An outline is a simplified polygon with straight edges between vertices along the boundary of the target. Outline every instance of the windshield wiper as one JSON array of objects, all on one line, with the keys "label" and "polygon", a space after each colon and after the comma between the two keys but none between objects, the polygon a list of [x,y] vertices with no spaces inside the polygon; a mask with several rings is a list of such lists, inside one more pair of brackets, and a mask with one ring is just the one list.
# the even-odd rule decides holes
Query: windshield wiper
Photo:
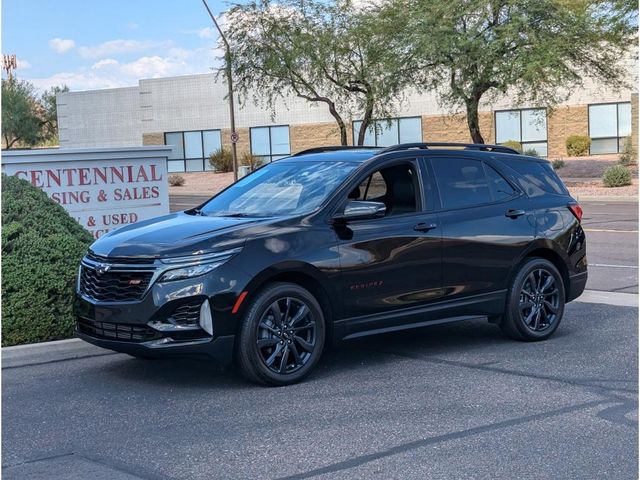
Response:
[{"label": "windshield wiper", "polygon": [[238,218],[245,217],[250,217],[255,215],[250,215],[245,213],[239,212],[223,212],[215,216],[228,217],[234,217]]}]

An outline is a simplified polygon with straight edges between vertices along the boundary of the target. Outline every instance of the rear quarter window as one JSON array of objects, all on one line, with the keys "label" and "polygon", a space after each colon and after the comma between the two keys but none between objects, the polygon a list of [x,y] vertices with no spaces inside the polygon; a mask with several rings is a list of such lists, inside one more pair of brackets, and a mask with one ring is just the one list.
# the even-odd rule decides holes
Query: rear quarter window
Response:
[{"label": "rear quarter window", "polygon": [[561,195],[567,195],[568,191],[549,163],[514,160],[511,159],[503,162],[520,174],[517,179],[519,184],[530,197],[540,196],[546,193]]}]

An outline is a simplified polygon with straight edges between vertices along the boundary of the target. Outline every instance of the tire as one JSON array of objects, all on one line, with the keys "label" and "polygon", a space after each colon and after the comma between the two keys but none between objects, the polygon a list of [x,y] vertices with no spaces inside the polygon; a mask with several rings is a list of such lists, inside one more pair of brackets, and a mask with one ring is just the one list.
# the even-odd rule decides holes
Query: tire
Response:
[{"label": "tire", "polygon": [[546,259],[538,258],[533,258],[523,263],[515,277],[509,290],[505,311],[500,326],[503,332],[510,338],[522,341],[540,341],[549,338],[557,329],[562,319],[565,305],[565,290],[562,277],[556,267]]},{"label": "tire", "polygon": [[317,300],[310,292],[298,285],[290,283],[273,283],[267,285],[255,295],[248,306],[242,322],[237,344],[236,357],[241,373],[252,382],[273,386],[281,386],[295,383],[305,378],[317,363],[323,351],[325,338],[325,322],[322,310]]}]

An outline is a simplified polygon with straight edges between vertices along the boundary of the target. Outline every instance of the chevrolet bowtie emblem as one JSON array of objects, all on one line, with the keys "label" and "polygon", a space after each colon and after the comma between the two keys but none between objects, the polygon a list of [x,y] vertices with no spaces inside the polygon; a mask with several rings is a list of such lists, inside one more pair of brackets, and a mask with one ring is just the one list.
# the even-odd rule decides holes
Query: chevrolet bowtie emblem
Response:
[{"label": "chevrolet bowtie emblem", "polygon": [[107,273],[111,268],[111,266],[106,264],[97,264],[95,268],[97,273],[100,275]]}]

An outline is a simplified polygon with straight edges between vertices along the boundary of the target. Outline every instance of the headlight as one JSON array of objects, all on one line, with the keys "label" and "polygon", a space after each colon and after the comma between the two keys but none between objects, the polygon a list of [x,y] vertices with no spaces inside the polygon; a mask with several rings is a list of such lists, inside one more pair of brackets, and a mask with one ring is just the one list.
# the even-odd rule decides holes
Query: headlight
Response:
[{"label": "headlight", "polygon": [[200,276],[208,273],[226,262],[235,255],[241,251],[241,247],[236,249],[228,250],[211,254],[186,257],[178,257],[163,259],[163,263],[176,267],[163,273],[158,282],[164,282],[175,281]]}]

